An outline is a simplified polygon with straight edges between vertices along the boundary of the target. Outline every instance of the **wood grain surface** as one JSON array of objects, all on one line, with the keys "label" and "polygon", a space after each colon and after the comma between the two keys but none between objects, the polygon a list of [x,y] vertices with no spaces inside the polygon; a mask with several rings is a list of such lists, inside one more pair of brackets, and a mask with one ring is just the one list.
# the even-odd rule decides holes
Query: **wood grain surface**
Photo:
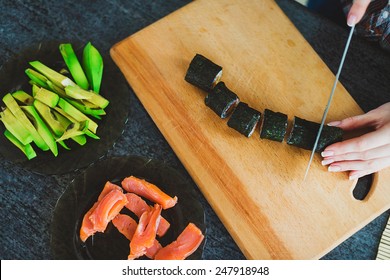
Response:
[{"label": "wood grain surface", "polygon": [[[187,83],[184,78],[188,66],[195,53],[202,54],[223,67],[222,79],[242,100],[261,112],[266,108],[288,114],[290,122],[295,115],[313,121],[320,122],[335,77],[289,20],[272,0],[222,1],[197,0],[113,46],[111,55],[146,109],[245,255],[249,259],[316,259],[322,256],[390,207],[390,180],[390,169],[385,170],[375,175],[371,191],[364,201],[354,199],[352,192],[356,182],[349,181],[346,173],[329,173],[321,164],[321,157],[316,154],[307,180],[302,181],[311,152],[281,143],[260,139],[258,130],[249,139],[232,129],[203,103],[206,93]],[[339,83],[327,120],[331,121],[362,113],[359,107],[344,88]]]}]

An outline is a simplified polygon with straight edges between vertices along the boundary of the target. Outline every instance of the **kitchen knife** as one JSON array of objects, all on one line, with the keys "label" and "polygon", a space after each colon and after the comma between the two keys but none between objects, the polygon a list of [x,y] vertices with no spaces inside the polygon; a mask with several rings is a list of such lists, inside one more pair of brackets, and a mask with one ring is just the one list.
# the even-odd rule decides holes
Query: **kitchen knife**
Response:
[{"label": "kitchen knife", "polygon": [[347,52],[349,48],[350,42],[354,31],[355,25],[353,25],[350,30],[350,31],[345,48],[343,53],[336,77],[326,106],[323,115],[319,130],[313,147],[307,167],[305,173],[304,178],[304,182],[307,176],[317,147],[321,134],[327,115],[334,95],[335,91],[339,78],[344,62]]}]

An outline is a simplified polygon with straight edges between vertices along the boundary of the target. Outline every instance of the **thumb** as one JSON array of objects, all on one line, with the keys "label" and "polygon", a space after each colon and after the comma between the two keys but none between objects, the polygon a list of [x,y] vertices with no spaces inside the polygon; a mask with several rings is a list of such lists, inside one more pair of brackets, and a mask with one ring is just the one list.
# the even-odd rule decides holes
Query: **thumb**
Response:
[{"label": "thumb", "polygon": [[350,26],[352,26],[356,24],[361,20],[365,13],[369,4],[370,4],[370,0],[355,0],[353,4],[352,5],[347,17],[347,24]]},{"label": "thumb", "polygon": [[344,130],[355,130],[355,129],[367,127],[372,125],[372,124],[375,120],[373,119],[372,114],[370,114],[366,113],[366,114],[349,117],[340,121],[336,121],[328,123],[328,126],[336,126],[341,128]]}]

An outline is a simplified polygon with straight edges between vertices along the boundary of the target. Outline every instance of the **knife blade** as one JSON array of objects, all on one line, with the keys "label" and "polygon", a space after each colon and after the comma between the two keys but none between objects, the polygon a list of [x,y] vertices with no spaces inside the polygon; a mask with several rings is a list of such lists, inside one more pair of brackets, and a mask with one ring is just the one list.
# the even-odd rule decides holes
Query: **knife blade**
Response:
[{"label": "knife blade", "polygon": [[347,41],[341,60],[336,76],[330,95],[323,114],[321,122],[312,151],[311,152],[310,158],[305,172],[304,179],[303,181],[305,181],[307,176],[316,150],[326,118],[333,98],[335,91],[344,62],[352,37],[354,31],[355,25],[353,25],[350,30],[350,32]]}]

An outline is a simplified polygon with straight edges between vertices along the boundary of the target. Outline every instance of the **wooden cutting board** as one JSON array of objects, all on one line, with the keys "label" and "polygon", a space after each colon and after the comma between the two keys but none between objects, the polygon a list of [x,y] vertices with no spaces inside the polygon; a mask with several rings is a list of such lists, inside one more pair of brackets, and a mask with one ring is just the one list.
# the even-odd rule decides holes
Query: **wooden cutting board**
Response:
[{"label": "wooden cutting board", "polygon": [[[223,67],[222,81],[238,95],[242,101],[262,112],[267,108],[288,114],[290,122],[294,115],[319,123],[335,77],[276,4],[270,0],[230,0],[218,1],[200,0],[193,2],[113,46],[110,53],[148,112],[245,255],[249,259],[314,259],[322,256],[390,207],[390,183],[390,169],[385,170],[375,176],[373,187],[364,201],[358,201],[351,194],[356,182],[349,181],[346,173],[329,173],[320,163],[321,157],[316,154],[307,180],[303,182],[304,172],[310,156],[310,152],[289,145],[260,139],[258,130],[248,139],[231,128],[203,103],[206,93],[185,82],[184,78],[188,65],[196,53],[202,54]],[[328,118],[329,122],[362,113],[359,107],[344,88],[339,84]]]}]

